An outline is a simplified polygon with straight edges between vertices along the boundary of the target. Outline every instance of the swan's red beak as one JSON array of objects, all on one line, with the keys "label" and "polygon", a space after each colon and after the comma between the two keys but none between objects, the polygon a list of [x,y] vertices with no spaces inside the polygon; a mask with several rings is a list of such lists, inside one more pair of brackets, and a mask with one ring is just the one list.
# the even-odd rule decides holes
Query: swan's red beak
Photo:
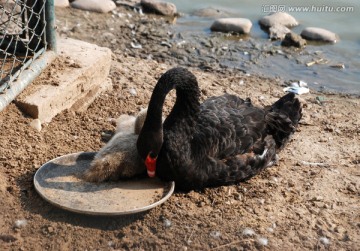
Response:
[{"label": "swan's red beak", "polygon": [[154,158],[149,155],[151,154],[148,154],[146,158],[145,163],[147,169],[147,173],[150,178],[155,177],[156,166],[156,162],[157,158],[156,157]]}]

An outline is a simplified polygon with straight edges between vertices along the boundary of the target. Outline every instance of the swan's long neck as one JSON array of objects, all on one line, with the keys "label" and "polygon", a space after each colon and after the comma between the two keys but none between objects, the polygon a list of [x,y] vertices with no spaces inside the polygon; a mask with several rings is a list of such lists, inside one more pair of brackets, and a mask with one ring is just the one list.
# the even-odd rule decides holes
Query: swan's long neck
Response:
[{"label": "swan's long neck", "polygon": [[199,110],[200,105],[199,100],[200,93],[196,77],[189,71],[183,68],[174,68],[163,74],[156,85],[150,100],[148,108],[148,115],[144,123],[144,129],[149,130],[156,131],[160,129],[162,130],[162,110],[165,99],[167,95],[172,89],[176,88],[176,102],[171,112],[167,118],[167,124],[169,125],[177,119],[181,117],[190,117],[195,115]]}]

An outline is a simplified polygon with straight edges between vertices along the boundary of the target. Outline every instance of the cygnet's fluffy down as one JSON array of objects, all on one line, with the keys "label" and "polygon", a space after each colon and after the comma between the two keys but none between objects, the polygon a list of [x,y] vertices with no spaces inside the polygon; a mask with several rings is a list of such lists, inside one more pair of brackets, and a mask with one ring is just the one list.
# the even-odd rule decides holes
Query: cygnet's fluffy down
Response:
[{"label": "cygnet's fluffy down", "polygon": [[140,132],[143,126],[147,113],[147,109],[145,108],[140,111],[136,117],[134,116],[129,115],[125,114],[121,115],[120,116],[116,121],[117,126],[115,132],[116,134],[120,133],[127,134],[134,134],[139,135]]},{"label": "cygnet's fluffy down", "polygon": [[143,125],[147,113],[147,109],[143,109],[139,113],[136,118],[134,116],[122,115],[117,119],[117,125],[115,134],[112,138],[95,156],[93,161],[91,162],[90,167],[84,174],[84,180],[92,182],[101,182],[107,180],[115,181],[124,178],[129,178],[146,172],[146,168],[141,158],[139,157],[136,146],[138,135]]}]

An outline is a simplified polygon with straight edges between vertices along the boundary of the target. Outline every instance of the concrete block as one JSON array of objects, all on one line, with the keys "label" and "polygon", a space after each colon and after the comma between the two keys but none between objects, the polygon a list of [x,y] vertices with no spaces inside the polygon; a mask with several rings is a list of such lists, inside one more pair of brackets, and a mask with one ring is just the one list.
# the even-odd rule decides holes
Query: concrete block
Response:
[{"label": "concrete block", "polygon": [[107,48],[102,47],[82,41],[66,38],[68,39],[58,39],[58,57],[32,84],[21,93],[15,101],[18,106],[26,113],[42,122],[50,122],[52,118],[65,109],[73,109],[77,111],[85,111],[98,94],[113,87],[111,81],[107,78],[110,70],[111,62],[111,50]]}]

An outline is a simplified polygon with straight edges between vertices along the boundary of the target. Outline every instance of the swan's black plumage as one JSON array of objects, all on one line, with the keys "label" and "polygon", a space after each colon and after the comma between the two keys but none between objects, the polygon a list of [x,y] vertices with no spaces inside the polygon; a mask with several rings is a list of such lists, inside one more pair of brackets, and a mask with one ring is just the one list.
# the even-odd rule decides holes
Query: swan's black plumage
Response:
[{"label": "swan's black plumage", "polygon": [[[156,175],[162,179],[175,181],[177,188],[187,190],[206,187],[230,184],[248,179],[257,174],[274,160],[277,151],[283,148],[289,137],[293,134],[301,116],[301,107],[299,102],[292,93],[286,94],[271,106],[263,108],[254,107],[249,99],[244,100],[234,95],[227,94],[217,97],[212,97],[200,104],[199,99],[200,93],[196,77],[190,72],[183,68],[173,68],[161,76],[154,90],[149,104],[147,117],[137,143],[137,148],[141,157],[145,160],[150,151],[157,156]],[[167,118],[162,125],[162,107],[167,93],[175,87],[177,97],[175,105]]]}]

